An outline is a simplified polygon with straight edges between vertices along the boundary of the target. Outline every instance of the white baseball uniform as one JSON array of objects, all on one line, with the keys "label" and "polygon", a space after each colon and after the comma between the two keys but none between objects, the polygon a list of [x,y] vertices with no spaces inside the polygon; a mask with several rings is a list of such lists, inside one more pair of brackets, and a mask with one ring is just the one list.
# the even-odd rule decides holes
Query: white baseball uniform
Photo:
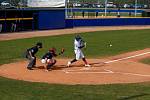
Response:
[{"label": "white baseball uniform", "polygon": [[78,42],[75,38],[74,43],[74,51],[76,56],[76,60],[78,60],[85,57],[84,56],[84,55],[80,47],[81,47],[81,44],[79,40]]}]

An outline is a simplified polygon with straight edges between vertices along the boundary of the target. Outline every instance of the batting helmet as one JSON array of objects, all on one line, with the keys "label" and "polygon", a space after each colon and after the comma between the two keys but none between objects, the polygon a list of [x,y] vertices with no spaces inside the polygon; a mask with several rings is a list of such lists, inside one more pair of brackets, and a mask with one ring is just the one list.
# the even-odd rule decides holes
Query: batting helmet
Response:
[{"label": "batting helmet", "polygon": [[79,36],[81,35],[76,35],[75,38],[78,42],[80,39],[83,39]]}]

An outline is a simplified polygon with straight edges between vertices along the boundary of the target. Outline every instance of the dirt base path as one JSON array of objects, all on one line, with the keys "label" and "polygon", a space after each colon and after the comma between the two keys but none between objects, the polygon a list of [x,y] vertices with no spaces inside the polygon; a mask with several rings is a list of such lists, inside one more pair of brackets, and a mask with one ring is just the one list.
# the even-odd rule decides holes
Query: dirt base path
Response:
[{"label": "dirt base path", "polygon": [[87,32],[101,31],[116,30],[133,30],[137,29],[135,30],[139,29],[137,30],[142,29],[150,29],[150,26],[146,25],[148,26],[108,26],[92,27],[81,27],[77,28],[63,29],[51,30],[41,31],[25,32],[14,33],[0,34],[0,41],[5,40],[19,39],[24,38],[38,37],[41,36],[51,36],[55,35],[70,34],[78,33]]},{"label": "dirt base path", "polygon": [[[88,59],[88,60],[92,66],[93,67],[88,68],[84,67],[83,62],[81,61],[74,63],[71,67],[67,68],[66,65],[68,60],[71,60],[69,59],[57,59],[57,63],[54,67],[52,71],[46,72],[39,60],[38,60],[37,64],[37,68],[34,68],[34,70],[28,70],[26,69],[27,61],[18,62],[9,64],[7,64],[0,66],[0,76],[1,76],[14,79],[21,80],[36,82],[56,83],[57,84],[105,84],[124,83],[129,83],[146,82],[150,81],[150,66],[148,65],[137,62],[140,59],[150,57],[150,48],[147,49],[128,53],[116,56],[103,59]],[[114,61],[115,62],[111,62],[109,61]],[[111,63],[105,63],[109,62]]]}]

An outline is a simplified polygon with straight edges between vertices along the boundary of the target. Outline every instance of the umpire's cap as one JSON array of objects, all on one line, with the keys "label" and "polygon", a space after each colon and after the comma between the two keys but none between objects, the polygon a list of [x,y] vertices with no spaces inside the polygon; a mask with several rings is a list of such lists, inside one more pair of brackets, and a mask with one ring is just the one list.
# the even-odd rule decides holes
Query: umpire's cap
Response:
[{"label": "umpire's cap", "polygon": [[37,42],[36,46],[39,46],[39,48],[42,48],[42,43],[41,42]]}]

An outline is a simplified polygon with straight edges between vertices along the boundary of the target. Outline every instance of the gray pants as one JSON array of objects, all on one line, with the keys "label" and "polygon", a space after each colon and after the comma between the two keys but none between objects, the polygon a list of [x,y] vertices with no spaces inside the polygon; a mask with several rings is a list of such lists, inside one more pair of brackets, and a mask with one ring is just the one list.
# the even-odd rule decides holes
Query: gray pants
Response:
[{"label": "gray pants", "polygon": [[33,59],[30,55],[27,55],[27,59],[29,60],[28,66],[26,67],[30,68],[34,67],[36,64],[36,59],[35,55]]},{"label": "gray pants", "polygon": [[11,32],[15,32],[17,27],[18,26],[14,23],[12,23],[11,30]]}]

